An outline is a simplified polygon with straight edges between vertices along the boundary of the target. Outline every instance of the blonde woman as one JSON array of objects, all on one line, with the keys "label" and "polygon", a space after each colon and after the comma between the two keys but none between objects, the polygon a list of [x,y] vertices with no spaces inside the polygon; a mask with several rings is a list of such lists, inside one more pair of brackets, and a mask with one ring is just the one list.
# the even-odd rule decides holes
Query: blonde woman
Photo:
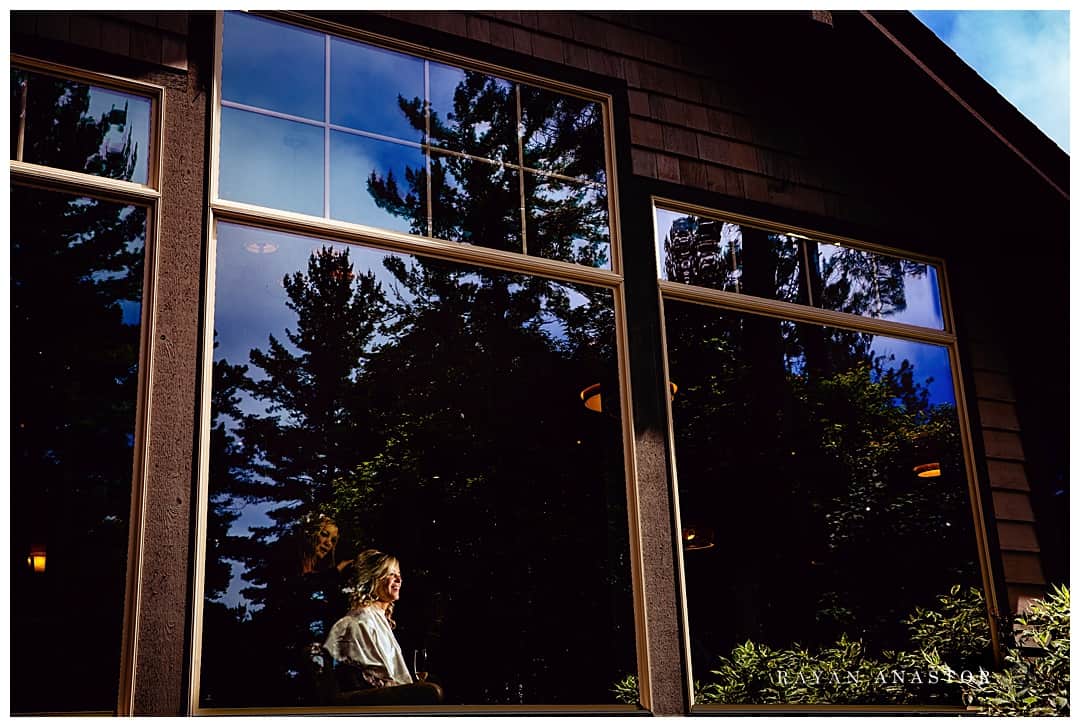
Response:
[{"label": "blonde woman", "polygon": [[396,624],[392,617],[394,606],[399,599],[402,583],[400,564],[394,556],[372,549],[361,552],[354,560],[349,575],[350,611],[334,624],[324,645],[334,660],[340,690],[350,703],[411,704],[434,704],[442,701],[441,687],[431,682],[414,683],[393,631]]},{"label": "blonde woman", "polygon": [[297,541],[300,572],[304,575],[334,569],[341,573],[350,565],[351,561],[336,562],[336,548],[339,538],[339,529],[335,521],[327,515],[318,513],[309,515],[302,520],[297,529]]}]

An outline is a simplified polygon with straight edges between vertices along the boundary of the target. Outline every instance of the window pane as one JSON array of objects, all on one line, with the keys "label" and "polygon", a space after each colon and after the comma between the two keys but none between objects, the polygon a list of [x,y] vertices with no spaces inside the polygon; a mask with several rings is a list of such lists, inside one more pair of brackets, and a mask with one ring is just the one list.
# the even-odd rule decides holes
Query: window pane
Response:
[{"label": "window pane", "polygon": [[429,63],[432,143],[441,148],[489,159],[517,163],[518,158],[516,130],[517,122],[514,84],[476,71],[469,71],[432,62]]},{"label": "window pane", "polygon": [[807,303],[806,284],[798,241],[790,236],[724,221],[656,208],[655,212],[661,279],[790,302]]},{"label": "window pane", "polygon": [[25,90],[26,112],[22,161],[143,184],[148,181],[151,101],[147,98],[33,72],[12,69],[12,158],[17,158],[17,133],[22,99],[17,97],[19,91]]},{"label": "window pane", "polygon": [[419,58],[337,38],[331,38],[331,122],[336,124],[417,142],[423,142],[425,129],[424,98],[424,61]]},{"label": "window pane", "polygon": [[[218,229],[207,559],[200,702],[206,707],[328,704],[334,694],[317,695],[305,655],[309,643],[321,644],[350,607],[342,588],[354,578],[346,563],[368,548],[396,555],[404,581],[393,614],[396,640],[411,673],[414,649],[428,649],[431,675],[443,686],[446,704],[612,703],[611,684],[636,668],[620,419],[614,403],[598,412],[584,407],[580,392],[597,383],[611,396],[618,390],[612,291],[220,223]],[[340,697],[343,703],[366,705],[364,690]],[[588,617],[568,619],[563,600]]]},{"label": "window pane", "polygon": [[[942,611],[941,597],[955,587],[970,607],[959,614],[969,636],[937,644],[946,662],[959,669],[991,668],[989,630],[981,593],[967,591],[981,582],[949,360],[945,347],[668,301],[664,305],[671,381],[679,387],[672,403],[692,659],[695,679],[702,681],[698,702],[960,704],[956,688],[932,682],[919,650],[936,645],[913,635],[914,625],[904,622],[920,608]],[[880,683],[874,665],[888,663],[887,649],[908,654],[908,681]],[[840,687],[799,690],[798,670],[839,669]],[[862,661],[837,655],[841,638],[861,643]],[[767,667],[761,656],[765,648],[779,652]],[[909,676],[919,670],[919,684]]]},{"label": "window pane", "polygon": [[226,12],[224,16],[222,67],[222,99],[315,120],[324,120],[325,53],[325,35],[238,12]]},{"label": "window pane", "polygon": [[591,266],[610,269],[611,265],[606,187],[569,182],[558,178],[526,173],[527,227],[528,252],[534,255]]},{"label": "window pane", "polygon": [[13,186],[11,244],[11,547],[11,712],[115,710],[117,704],[135,423],[146,213],[143,208]]},{"label": "window pane", "polygon": [[323,187],[324,129],[320,127],[276,118],[230,108],[222,108],[221,128],[220,198],[319,216],[323,216]]},{"label": "window pane", "polygon": [[812,251],[816,248],[822,291],[815,299],[826,309],[940,329],[944,327],[936,270],[934,266],[872,252],[819,242],[806,241]]},{"label": "window pane", "polygon": [[387,229],[426,235],[426,177],[424,156],[421,149],[346,133],[333,131],[331,135],[331,218]]},{"label": "window pane", "polygon": [[443,239],[516,252],[522,252],[519,174],[516,170],[488,162],[455,156],[433,155],[432,164],[433,236]]},{"label": "window pane", "polygon": [[523,85],[521,91],[524,166],[542,171],[576,177],[600,183],[605,183],[604,135],[602,110],[599,103]]}]

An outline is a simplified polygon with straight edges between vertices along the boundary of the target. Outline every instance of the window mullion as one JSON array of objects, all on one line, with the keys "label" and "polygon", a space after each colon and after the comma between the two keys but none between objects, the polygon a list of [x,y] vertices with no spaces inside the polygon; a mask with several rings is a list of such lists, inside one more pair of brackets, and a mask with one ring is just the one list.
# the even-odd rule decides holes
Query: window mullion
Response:
[{"label": "window mullion", "polygon": [[323,217],[330,219],[330,108],[331,82],[330,78],[331,68],[331,37],[327,34],[324,39],[325,43],[324,114],[324,128],[323,203]]},{"label": "window mullion", "polygon": [[519,190],[521,205],[520,211],[521,221],[522,253],[528,255],[528,247],[526,218],[525,191],[523,141],[523,131],[521,97],[521,87],[520,83],[515,83],[515,101],[516,131],[518,166]]}]

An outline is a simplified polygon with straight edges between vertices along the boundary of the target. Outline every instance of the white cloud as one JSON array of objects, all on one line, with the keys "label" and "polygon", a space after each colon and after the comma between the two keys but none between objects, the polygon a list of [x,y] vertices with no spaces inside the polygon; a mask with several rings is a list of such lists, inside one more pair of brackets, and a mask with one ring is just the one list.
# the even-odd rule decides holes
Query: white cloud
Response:
[{"label": "white cloud", "polygon": [[1069,147],[1069,13],[1065,11],[959,11],[942,39],[961,57],[1055,142],[1067,151]]}]

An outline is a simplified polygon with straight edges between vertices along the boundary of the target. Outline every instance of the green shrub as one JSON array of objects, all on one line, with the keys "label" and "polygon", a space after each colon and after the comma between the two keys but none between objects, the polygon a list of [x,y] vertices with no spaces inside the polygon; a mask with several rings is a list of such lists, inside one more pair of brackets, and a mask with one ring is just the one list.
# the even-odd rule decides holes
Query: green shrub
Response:
[{"label": "green shrub", "polygon": [[[985,682],[961,684],[965,703],[977,707],[982,714],[993,716],[1069,716],[1069,619],[1070,597],[1068,587],[1054,587],[1049,597],[1031,604],[1029,613],[1017,616],[1014,620],[1021,638],[1042,653],[1027,656],[1020,648],[1008,648],[1004,657],[1005,669],[991,673]],[[924,654],[929,665],[947,674],[949,679],[955,683],[960,681],[955,669],[936,650],[930,649]]]},{"label": "green shrub", "polygon": [[[720,657],[718,667],[711,671],[712,678],[706,683],[695,684],[695,704],[858,705],[883,704],[960,704],[961,685],[930,670],[922,652],[928,648],[949,656],[953,664],[976,671],[988,653],[990,642],[984,601],[980,590],[955,586],[947,594],[939,597],[937,610],[920,608],[905,621],[914,646],[912,650],[871,653],[863,641],[842,635],[834,644],[813,651],[798,644],[779,650],[750,640],[735,647],[727,656]],[[615,685],[616,698],[625,703],[638,702],[636,678],[630,677]]]},{"label": "green shrub", "polygon": [[[988,671],[983,668],[989,658],[990,641],[984,600],[979,589],[955,586],[939,598],[935,609],[918,608],[906,621],[912,649],[870,654],[862,641],[843,636],[834,644],[814,651],[797,645],[780,650],[750,641],[736,646],[729,655],[721,657],[709,683],[695,683],[696,704],[860,705],[881,704],[966,704],[990,716],[1067,716],[1069,712],[1069,588],[1055,586],[1047,600],[1033,602],[1029,613],[1013,619],[1026,641],[1041,653],[1029,656],[1017,648],[1006,649],[1003,671]],[[637,677],[628,676],[613,687],[618,702],[638,704]]]},{"label": "green shrub", "polygon": [[612,690],[615,695],[616,701],[620,703],[635,705],[639,703],[639,693],[636,675],[628,675],[613,686]]}]

